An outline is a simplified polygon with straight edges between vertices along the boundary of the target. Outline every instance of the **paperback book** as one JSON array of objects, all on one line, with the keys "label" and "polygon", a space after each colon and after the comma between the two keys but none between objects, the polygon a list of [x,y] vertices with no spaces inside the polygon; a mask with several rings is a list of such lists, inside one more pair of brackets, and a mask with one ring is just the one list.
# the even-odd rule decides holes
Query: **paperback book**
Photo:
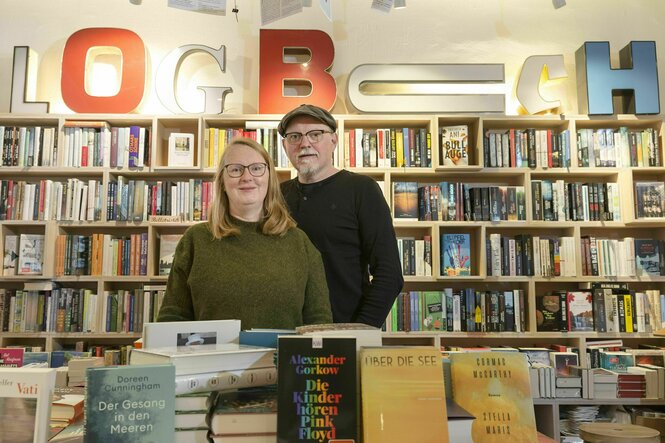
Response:
[{"label": "paperback book", "polygon": [[654,239],[634,239],[635,253],[635,261],[637,274],[641,276],[649,275],[660,276],[662,264],[661,261],[661,241]]},{"label": "paperback book", "polygon": [[0,442],[23,443],[42,443],[48,440],[49,433],[48,425],[51,403],[55,382],[55,370],[43,368],[0,368]]},{"label": "paperback book", "polygon": [[471,275],[471,270],[472,264],[470,234],[466,233],[445,233],[441,235],[441,272],[442,276],[467,276]]},{"label": "paperback book", "polygon": [[176,247],[182,236],[178,234],[164,234],[160,236],[159,248],[160,246],[159,255],[159,275],[167,276],[170,272],[173,263]]},{"label": "paperback book", "polygon": [[132,443],[155,442],[173,442],[173,435],[175,411],[175,371],[173,365],[146,365],[144,366],[114,366],[91,368],[87,370],[85,413],[85,443],[108,443],[121,441]]},{"label": "paperback book", "polygon": [[440,157],[444,166],[455,166],[468,165],[468,125],[458,125],[456,126],[448,126],[440,128]]},{"label": "paperback book", "polygon": [[398,443],[409,441],[424,443],[448,443],[448,434],[445,391],[441,353],[437,349],[422,347],[392,347],[362,348],[360,352],[363,440],[369,442]]},{"label": "paperback book", "polygon": [[211,345],[227,343],[238,343],[240,330],[240,320],[207,320],[203,321],[161,322],[148,322],[143,324],[143,343],[142,348],[147,349],[180,346],[205,345]]},{"label": "paperback book", "polygon": [[6,235],[4,238],[4,243],[3,250],[4,248],[3,263],[3,276],[11,276],[16,274],[16,272],[18,261],[18,236],[14,235]]},{"label": "paperback book", "polygon": [[418,182],[393,182],[393,197],[394,219],[418,221]]},{"label": "paperback book", "polygon": [[19,237],[19,249],[18,270],[18,274],[23,275],[38,275],[42,274],[44,245],[44,235],[38,234],[21,234]]},{"label": "paperback book", "polygon": [[568,311],[567,315],[568,325],[568,330],[572,332],[584,331],[585,332],[590,332],[594,331],[593,304],[593,296],[591,291],[571,291],[567,293],[567,305]]},{"label": "paperback book", "polygon": [[357,402],[357,377],[356,338],[303,336],[285,336],[279,338],[278,355],[278,405],[279,413],[277,431],[278,435],[277,442],[282,443],[306,442],[311,443],[325,443],[336,439],[341,440],[358,441]]}]

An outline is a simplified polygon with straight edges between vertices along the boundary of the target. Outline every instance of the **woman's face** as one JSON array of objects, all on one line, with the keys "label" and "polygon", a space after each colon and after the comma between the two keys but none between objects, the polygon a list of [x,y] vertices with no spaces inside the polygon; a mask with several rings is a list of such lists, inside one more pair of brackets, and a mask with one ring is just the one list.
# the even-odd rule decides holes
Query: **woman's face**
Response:
[{"label": "woman's face", "polygon": [[[249,147],[242,145],[233,145],[227,148],[231,151],[227,154],[225,161],[225,170],[223,172],[223,179],[224,185],[229,201],[231,214],[237,216],[241,216],[249,212],[258,211],[261,215],[264,200],[266,196],[269,182],[269,172],[266,164],[265,171],[263,175],[256,177],[251,174],[248,166],[254,164],[265,164],[263,157],[258,153]],[[226,167],[229,165],[241,165],[245,167],[240,177],[231,177],[229,174],[229,169],[238,169],[233,167]]]}]

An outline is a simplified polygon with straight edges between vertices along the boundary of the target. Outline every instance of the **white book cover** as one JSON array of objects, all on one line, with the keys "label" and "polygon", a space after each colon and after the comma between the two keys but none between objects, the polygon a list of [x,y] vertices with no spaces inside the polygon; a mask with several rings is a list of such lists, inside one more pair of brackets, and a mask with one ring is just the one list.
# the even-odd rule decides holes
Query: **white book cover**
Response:
[{"label": "white book cover", "polygon": [[0,441],[13,443],[22,442],[44,443],[49,437],[49,422],[51,402],[55,383],[55,369],[39,368],[0,368],[0,424]]},{"label": "white book cover", "polygon": [[170,133],[168,141],[168,167],[194,167],[194,161],[195,141],[194,134],[186,133]]},{"label": "white book cover", "polygon": [[180,346],[205,345],[231,343],[238,343],[240,331],[240,320],[209,320],[203,321],[159,322],[148,322],[143,325],[143,349],[148,349]]},{"label": "white book cover", "polygon": [[38,275],[42,274],[43,265],[44,235],[38,234],[21,234],[19,238],[19,251],[18,274],[23,275]]}]

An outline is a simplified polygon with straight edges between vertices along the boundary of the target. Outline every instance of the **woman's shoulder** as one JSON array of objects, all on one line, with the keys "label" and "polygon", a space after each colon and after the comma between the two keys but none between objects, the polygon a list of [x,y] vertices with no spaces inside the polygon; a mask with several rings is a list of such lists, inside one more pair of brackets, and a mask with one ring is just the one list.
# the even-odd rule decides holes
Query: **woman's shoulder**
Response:
[{"label": "woman's shoulder", "polygon": [[191,226],[187,228],[184,234],[185,238],[193,239],[202,238],[208,238],[213,237],[208,226],[208,222],[202,222]]}]

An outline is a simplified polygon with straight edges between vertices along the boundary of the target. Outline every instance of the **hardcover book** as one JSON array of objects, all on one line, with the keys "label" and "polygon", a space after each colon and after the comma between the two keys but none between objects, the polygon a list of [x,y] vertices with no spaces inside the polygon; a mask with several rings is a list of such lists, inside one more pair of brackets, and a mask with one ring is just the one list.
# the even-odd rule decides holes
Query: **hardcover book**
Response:
[{"label": "hardcover book", "polygon": [[665,183],[661,182],[635,182],[635,192],[636,214],[637,218],[657,218],[665,216]]},{"label": "hardcover book", "polygon": [[589,332],[594,331],[593,306],[593,294],[589,291],[571,291],[566,293],[567,301],[567,305],[568,313],[567,317],[568,321],[568,330],[572,332],[575,331],[584,331]]},{"label": "hardcover book", "polygon": [[404,220],[418,220],[418,182],[400,182],[398,181],[393,183],[393,200],[394,218]]},{"label": "hardcover book", "polygon": [[444,166],[468,165],[468,125],[458,125],[456,126],[448,126],[440,128],[440,158]]},{"label": "hardcover book", "polygon": [[661,251],[660,250],[660,241],[655,239],[635,239],[634,242],[635,258],[637,274],[641,276],[650,275],[660,276],[662,264],[660,258]]},{"label": "hardcover book", "polygon": [[172,365],[149,365],[144,366],[116,366],[89,368],[87,372],[85,411],[85,443],[108,443],[121,441],[133,443],[154,442],[173,442],[175,391],[175,371]]},{"label": "hardcover book", "polygon": [[14,235],[6,235],[4,238],[3,273],[4,276],[11,276],[16,274],[16,270],[18,261],[18,236]]},{"label": "hardcover book", "polygon": [[606,351],[600,351],[600,367],[606,369],[617,372],[626,372],[628,367],[635,366],[635,359],[632,353],[618,351],[614,352]]},{"label": "hardcover book", "polygon": [[0,367],[6,367],[15,368],[23,366],[23,360],[25,352],[23,348],[0,348]]},{"label": "hardcover book", "polygon": [[472,260],[471,255],[471,251],[470,234],[466,233],[445,233],[441,235],[441,272],[442,276],[467,276],[471,275]]},{"label": "hardcover book", "polygon": [[357,401],[358,396],[357,381],[356,338],[303,336],[285,336],[279,338],[278,355],[278,408],[280,412],[278,418],[277,443],[293,443],[297,442],[324,443],[337,439],[358,440]]},{"label": "hardcover book", "polygon": [[0,442],[25,443],[42,443],[48,440],[49,434],[48,426],[51,403],[55,382],[55,370],[43,368],[0,368],[0,430]]},{"label": "hardcover book", "polygon": [[159,265],[159,275],[169,275],[173,262],[176,246],[183,235],[175,234],[164,234],[160,236]]},{"label": "hardcover book", "polygon": [[562,317],[562,313],[560,295],[556,294],[536,296],[536,323],[538,331],[557,331],[561,330]]},{"label": "hardcover book", "polygon": [[550,352],[551,366],[554,368],[556,377],[562,376],[565,377],[571,375],[571,371],[570,366],[577,366],[579,363],[579,357],[577,353],[573,352]]},{"label": "hardcover book", "polygon": [[223,344],[182,346],[145,349],[133,349],[130,355],[130,365],[161,364],[173,364],[177,375],[197,374],[204,372],[227,371],[232,370],[269,367],[274,366],[274,348],[270,348],[240,345],[233,343],[225,343]]},{"label": "hardcover book", "polygon": [[83,412],[85,398],[83,394],[64,394],[60,395],[56,394],[53,399],[52,404],[50,418],[51,421],[59,421],[67,423],[71,423],[81,416]]},{"label": "hardcover book", "polygon": [[229,319],[227,320],[185,321],[179,322],[148,322],[143,325],[143,343],[142,348],[147,349],[180,346],[203,345],[210,345],[228,343],[238,343],[240,330],[240,320]]},{"label": "hardcover book", "polygon": [[243,389],[230,392],[219,393],[215,398],[208,420],[208,425],[213,434],[220,436],[225,436],[248,434],[272,434],[272,442],[276,440],[277,426],[277,410],[278,402],[276,385],[262,387]]},{"label": "hardcover book", "polygon": [[450,355],[453,400],[460,406],[476,417],[472,429],[473,441],[487,443],[531,443],[537,441],[537,435],[528,364],[524,354],[517,352],[469,352]]},{"label": "hardcover book", "polygon": [[194,134],[184,133],[170,133],[168,141],[169,150],[168,153],[168,167],[194,167],[194,161],[195,139]]},{"label": "hardcover book", "polygon": [[38,275],[42,274],[44,245],[44,235],[38,234],[21,234],[19,238],[19,249],[18,270],[18,274],[23,275]]},{"label": "hardcover book", "polygon": [[434,348],[416,347],[392,347],[362,348],[360,352],[363,440],[369,442],[396,443],[410,441],[422,443],[448,443],[448,435],[446,403],[441,353]]}]

